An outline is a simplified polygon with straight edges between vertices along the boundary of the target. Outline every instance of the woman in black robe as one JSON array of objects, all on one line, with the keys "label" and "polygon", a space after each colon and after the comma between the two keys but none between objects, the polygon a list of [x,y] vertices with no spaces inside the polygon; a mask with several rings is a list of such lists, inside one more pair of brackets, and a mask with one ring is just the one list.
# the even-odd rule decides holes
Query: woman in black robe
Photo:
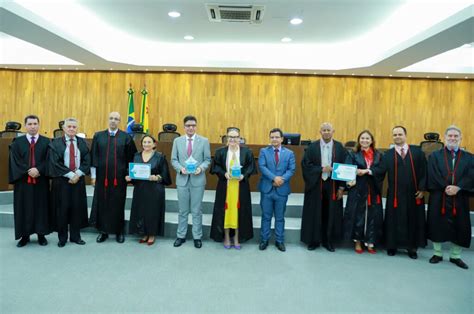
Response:
[{"label": "woman in black robe", "polygon": [[255,163],[255,159],[251,150],[245,147],[239,147],[240,137],[240,130],[236,128],[229,128],[227,133],[228,145],[237,145],[239,151],[238,155],[241,168],[241,177],[239,182],[238,209],[238,229],[224,229],[224,223],[226,212],[226,206],[227,188],[230,177],[228,169],[228,154],[229,148],[228,146],[217,149],[212,163],[210,173],[218,175],[218,181],[216,189],[216,195],[213,214],[210,237],[218,242],[224,241],[225,248],[231,248],[230,237],[233,237],[233,247],[240,250],[240,242],[244,242],[254,237],[253,236],[252,209],[249,181],[250,176],[257,173]]},{"label": "woman in black robe", "polygon": [[143,163],[150,164],[151,168],[151,174],[148,180],[132,180],[129,175],[125,177],[127,182],[133,182],[134,187],[129,228],[129,233],[134,234],[138,234],[143,236],[138,242],[153,245],[155,241],[155,236],[164,236],[165,212],[165,185],[170,185],[171,181],[168,164],[166,158],[162,153],[154,151],[156,145],[156,141],[150,134],[142,138],[141,144],[144,151],[135,153],[133,163]]},{"label": "woman in black robe", "polygon": [[369,175],[369,169],[374,166],[375,168],[380,163],[381,155],[375,148],[375,141],[371,131],[365,130],[359,134],[357,142],[356,152],[348,154],[345,164],[357,165],[357,176],[356,180],[347,183],[348,189],[348,196],[344,216],[344,240],[355,241],[355,252],[359,254],[363,253],[362,242],[366,245],[369,253],[373,254],[376,253],[375,246],[381,238],[381,231],[383,214],[381,201],[382,181],[378,178]]}]

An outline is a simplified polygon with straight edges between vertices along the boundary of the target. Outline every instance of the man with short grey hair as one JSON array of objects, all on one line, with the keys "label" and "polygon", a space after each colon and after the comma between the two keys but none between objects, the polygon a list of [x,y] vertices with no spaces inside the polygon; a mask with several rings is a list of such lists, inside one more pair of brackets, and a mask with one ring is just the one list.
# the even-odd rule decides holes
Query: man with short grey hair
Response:
[{"label": "man with short grey hair", "polygon": [[450,257],[450,262],[465,270],[469,268],[461,259],[462,247],[469,248],[471,240],[471,229],[469,203],[469,190],[473,189],[474,178],[473,167],[473,156],[469,153],[460,149],[460,145],[462,138],[461,130],[456,125],[450,125],[445,132],[446,147],[431,154],[428,163],[428,189],[430,193],[428,212],[428,237],[433,243],[434,253],[429,262],[435,264],[443,261],[442,242],[452,242]]}]

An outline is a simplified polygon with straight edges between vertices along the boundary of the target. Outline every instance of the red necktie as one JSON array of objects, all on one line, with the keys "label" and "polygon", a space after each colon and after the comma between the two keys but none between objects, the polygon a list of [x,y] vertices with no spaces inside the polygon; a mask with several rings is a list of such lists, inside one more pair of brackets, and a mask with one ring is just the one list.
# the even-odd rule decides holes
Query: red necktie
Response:
[{"label": "red necktie", "polygon": [[31,162],[30,167],[35,167],[35,149],[34,151],[35,145],[35,137],[31,137],[30,148],[30,160]]},{"label": "red necktie", "polygon": [[75,140],[71,139],[70,138],[70,142],[69,151],[70,149],[69,156],[69,168],[70,170],[75,171],[76,169],[75,154],[75,150],[73,141]]},{"label": "red necktie", "polygon": [[402,159],[404,159],[406,155],[406,153],[403,147],[401,149],[401,155]]},{"label": "red necktie", "polygon": [[188,140],[187,152],[188,156],[191,156],[192,152],[192,140],[190,137]]},{"label": "red necktie", "polygon": [[275,160],[277,166],[279,162],[279,153],[278,155],[279,149],[276,149],[274,150],[275,154]]}]

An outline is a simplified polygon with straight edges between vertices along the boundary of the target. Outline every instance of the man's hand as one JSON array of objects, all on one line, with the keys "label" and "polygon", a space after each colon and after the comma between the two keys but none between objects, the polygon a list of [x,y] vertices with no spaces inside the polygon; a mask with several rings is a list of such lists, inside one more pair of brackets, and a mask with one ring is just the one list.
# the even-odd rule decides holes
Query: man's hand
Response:
[{"label": "man's hand", "polygon": [[416,198],[418,199],[422,199],[424,196],[424,192],[422,191],[417,191],[415,194]]},{"label": "man's hand", "polygon": [[91,180],[91,185],[94,186],[95,186],[96,182],[96,180],[97,179],[93,178]]},{"label": "man's hand", "polygon": [[328,166],[323,167],[323,170],[321,170],[325,173],[330,173],[333,169],[332,167],[328,165]]},{"label": "man's hand", "polygon": [[450,185],[446,187],[445,192],[447,195],[452,196],[456,195],[459,192],[460,188],[460,187],[454,185]]},{"label": "man's hand", "polygon": [[40,176],[40,174],[37,168],[33,167],[28,170],[28,175],[31,177],[36,178]]},{"label": "man's hand", "polygon": [[202,168],[198,167],[197,167],[195,172],[194,175],[198,175],[202,172]]},{"label": "man's hand", "polygon": [[80,175],[79,177],[76,173],[73,178],[69,180],[70,185],[71,184],[75,184],[79,181],[80,177]]},{"label": "man's hand", "polygon": [[337,200],[341,200],[343,198],[344,190],[342,189],[338,189],[337,194]]},{"label": "man's hand", "polygon": [[354,180],[347,182],[346,185],[350,188],[356,185],[356,180]]},{"label": "man's hand", "polygon": [[273,180],[275,186],[279,187],[283,185],[284,184],[284,180],[283,177],[279,176],[276,176]]},{"label": "man's hand", "polygon": [[180,171],[182,173],[180,174],[187,175],[188,174],[185,168],[183,166]]},{"label": "man's hand", "polygon": [[369,172],[369,170],[367,169],[357,169],[357,174],[358,176],[362,176],[368,174]]}]

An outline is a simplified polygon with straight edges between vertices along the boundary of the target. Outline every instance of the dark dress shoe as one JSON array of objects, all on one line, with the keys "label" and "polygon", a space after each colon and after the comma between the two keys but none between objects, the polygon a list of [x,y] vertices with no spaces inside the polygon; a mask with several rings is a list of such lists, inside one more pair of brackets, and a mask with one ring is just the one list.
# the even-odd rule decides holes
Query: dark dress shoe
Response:
[{"label": "dark dress shoe", "polygon": [[396,255],[397,250],[395,249],[387,249],[387,254],[388,256],[392,256]]},{"label": "dark dress shoe", "polygon": [[44,235],[38,235],[38,244],[41,246],[45,246],[49,243],[48,242]]},{"label": "dark dress shoe", "polygon": [[124,234],[120,233],[121,234],[117,234],[116,237],[116,241],[119,243],[124,243],[125,239]]},{"label": "dark dress shoe", "polygon": [[259,250],[263,250],[262,251],[266,249],[268,245],[268,241],[261,241],[259,245]]},{"label": "dark dress shoe", "polygon": [[412,259],[417,259],[418,257],[417,252],[415,251],[408,251],[408,256]]},{"label": "dark dress shoe", "polygon": [[26,245],[30,240],[30,237],[28,236],[26,237],[22,237],[19,242],[18,242],[16,246],[18,247],[22,247]]},{"label": "dark dress shoe", "polygon": [[75,243],[79,245],[85,245],[86,243],[84,240],[80,239],[75,241],[70,241],[74,243]]},{"label": "dark dress shoe", "polygon": [[282,252],[285,252],[286,250],[286,248],[283,242],[276,242],[275,244],[278,250]]},{"label": "dark dress shoe", "polygon": [[108,234],[106,233],[100,233],[97,238],[96,241],[99,243],[101,243],[108,239]]},{"label": "dark dress shoe", "polygon": [[326,243],[328,244],[324,244],[323,247],[325,247],[327,251],[331,252],[335,252],[335,249],[331,243]]},{"label": "dark dress shoe", "polygon": [[186,240],[182,238],[177,238],[174,243],[174,245],[173,243],[174,247],[180,247],[184,242],[185,244]]},{"label": "dark dress shoe", "polygon": [[59,241],[57,245],[59,245],[57,246],[61,248],[64,247],[66,243],[61,241]]},{"label": "dark dress shoe", "polygon": [[459,267],[463,269],[467,269],[469,268],[467,264],[466,264],[459,258],[451,258],[448,260],[452,263],[453,263]]},{"label": "dark dress shoe", "polygon": [[307,248],[307,249],[311,251],[314,250],[320,246],[320,244],[318,243],[310,243]]},{"label": "dark dress shoe", "polygon": [[194,247],[197,248],[201,248],[202,246],[202,241],[198,239],[195,239],[194,242]]},{"label": "dark dress shoe", "polygon": [[430,258],[429,263],[434,264],[436,264],[442,261],[443,259],[443,257],[441,256],[434,255]]}]

